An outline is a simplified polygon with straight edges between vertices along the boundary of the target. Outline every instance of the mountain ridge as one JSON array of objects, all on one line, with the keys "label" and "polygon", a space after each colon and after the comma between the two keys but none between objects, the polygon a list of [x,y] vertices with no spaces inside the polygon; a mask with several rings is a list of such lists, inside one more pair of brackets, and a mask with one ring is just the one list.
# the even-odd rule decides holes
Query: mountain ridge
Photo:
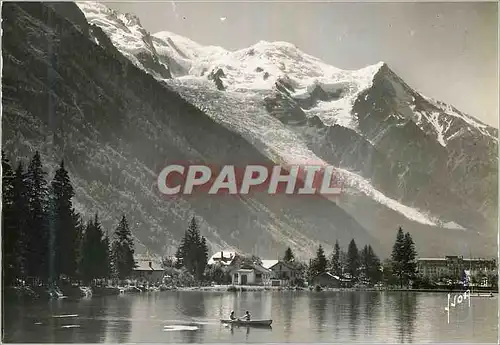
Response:
[{"label": "mountain ridge", "polygon": [[[82,32],[50,6],[40,3],[8,3],[3,6],[3,55],[4,61],[3,96],[4,112],[3,123],[3,144],[14,162],[20,158],[28,158],[36,150],[40,150],[49,172],[63,157],[76,192],[75,207],[87,218],[97,210],[105,228],[112,229],[119,214],[126,213],[138,243],[156,252],[173,254],[191,216],[195,215],[213,251],[235,246],[246,252],[264,256],[275,255],[290,245],[301,256],[309,256],[319,243],[330,243],[332,235],[347,243],[353,236],[362,243],[377,245],[377,241],[349,215],[331,202],[315,197],[300,200],[281,196],[258,195],[246,197],[220,198],[214,203],[214,197],[199,195],[166,199],[155,189],[156,173],[170,161],[204,161],[213,164],[244,164],[249,161],[271,164],[269,160],[238,134],[226,129],[171,89],[126,59],[122,59],[103,37],[97,45],[93,35],[101,32],[90,25]],[[336,218],[335,224],[328,223],[331,216]],[[78,10],[67,5],[66,12]],[[48,104],[53,104],[53,111],[47,112]]]},{"label": "mountain ridge", "polygon": [[[383,79],[373,84],[375,76],[388,66],[381,63],[356,71],[344,71],[317,63],[317,58],[297,56],[294,45],[284,45],[283,51],[259,51],[260,47],[269,46],[268,42],[259,42],[252,48],[236,51],[243,61],[231,59],[230,53],[211,46],[204,54],[186,39],[183,46],[191,44],[191,53],[185,52],[181,60],[177,51],[186,50],[176,37],[163,40],[140,29],[140,21],[131,20],[132,29],[124,28],[119,15],[108,17],[88,3],[79,5],[89,24],[88,40],[105,51],[110,56],[99,60],[113,59],[113,74],[102,72],[115,82],[127,86],[119,89],[95,74],[100,68],[65,52],[63,62],[75,60],[101,83],[109,98],[115,97],[128,106],[117,106],[135,126],[135,131],[111,131],[112,141],[104,143],[97,135],[106,131],[94,127],[98,156],[113,163],[117,167],[110,170],[118,179],[100,178],[97,185],[118,200],[122,211],[131,206],[133,218],[142,218],[141,224],[155,230],[138,229],[140,241],[160,252],[166,251],[159,243],[176,243],[189,214],[197,214],[213,248],[240,247],[249,252],[269,254],[279,252],[290,243],[298,251],[311,254],[318,243],[330,246],[339,238],[344,246],[354,236],[359,244],[370,242],[383,253],[389,253],[398,224],[410,231],[422,253],[430,255],[445,251],[468,253],[469,248],[493,253],[493,233],[496,193],[491,186],[498,171],[480,159],[471,159],[477,151],[479,157],[490,157],[498,145],[471,123],[470,129],[451,139],[459,145],[442,146],[432,128],[425,131],[412,121],[404,121],[404,114],[412,120],[419,119],[405,100],[394,96],[398,84]],[[158,154],[185,160],[200,158],[215,163],[225,163],[216,155],[233,142],[222,127],[239,136],[240,156],[247,156],[257,162],[333,164],[346,183],[348,192],[328,204],[313,202],[317,209],[303,201],[278,197],[231,201],[219,199],[220,205],[213,205],[213,199],[171,201],[162,207],[145,182],[160,169]],[[171,100],[176,95],[196,108],[200,116],[211,117],[214,134],[201,129],[199,123],[175,120],[184,107],[160,102],[161,96]],[[102,165],[94,165],[90,175],[76,173],[77,188],[82,192],[90,190],[80,209],[102,207],[105,197],[94,201],[98,192],[88,180],[90,176],[107,174]],[[118,113],[113,107],[93,104],[66,96],[61,98],[82,110],[81,118],[88,122],[96,112]],[[291,49],[295,60],[271,67],[251,62],[262,54],[264,62]],[[12,142],[15,115],[11,112],[7,119],[7,142],[9,147],[23,147],[22,152],[30,151],[19,140]],[[123,181],[134,181],[143,195],[137,200],[131,200],[130,188]],[[448,164],[439,164],[432,153],[450,149]],[[70,5],[63,15],[70,22],[82,20]],[[460,147],[461,135],[477,139],[474,145]],[[93,89],[86,91],[68,75],[75,91],[100,93]],[[313,76],[324,68],[332,72],[330,79]],[[89,142],[79,131],[83,129],[73,124],[71,134]],[[147,86],[152,95],[131,86],[135,81]],[[314,63],[298,72],[291,71],[305,61]],[[423,98],[421,118],[430,103]],[[223,210],[231,216],[218,219],[213,213],[223,214]],[[202,55],[200,63],[185,58]],[[108,119],[98,119],[97,123],[115,120],[116,114]],[[32,109],[21,100],[16,106]],[[148,47],[145,41],[150,42],[154,49],[136,50]],[[445,181],[448,175],[453,177],[453,185]],[[17,69],[12,61],[8,60],[8,68]],[[189,132],[196,132],[197,139],[190,138]],[[166,234],[161,222],[171,228]],[[35,50],[25,47],[29,57]],[[7,78],[5,86],[16,85]],[[170,218],[160,214],[164,207]],[[13,40],[15,36],[11,33],[5,39]],[[92,48],[89,57],[99,52]],[[54,36],[62,34],[53,27]],[[137,67],[139,71],[129,68],[129,63]],[[483,201],[485,190],[491,194]],[[481,176],[491,180],[482,183]],[[380,126],[375,131],[370,123]],[[32,135],[23,130],[25,137]]]},{"label": "mountain ridge", "polygon": [[[267,101],[266,108],[271,115],[279,117],[287,129],[299,134],[306,132],[309,137],[304,144],[315,153],[325,151],[317,147],[318,135],[311,127],[319,127],[324,131],[327,127],[333,134],[337,125],[354,130],[360,138],[369,142],[392,161],[385,169],[385,174],[400,180],[402,176],[413,176],[408,180],[389,187],[390,181],[377,182],[373,175],[364,175],[393,198],[415,208],[438,210],[439,219],[424,223],[456,225],[457,230],[464,228],[452,219],[460,217],[467,227],[494,228],[496,211],[491,211],[496,201],[496,193],[492,192],[491,185],[495,185],[496,161],[492,158],[498,146],[497,129],[484,125],[466,114],[454,112],[451,106],[426,102],[429,98],[421,95],[410,87],[383,62],[359,70],[349,71],[340,70],[298,50],[295,45],[281,42],[274,44],[262,40],[250,47],[230,52],[223,49],[219,55],[207,54],[189,70],[189,74],[175,79],[173,87],[180,82],[183,88],[177,90],[193,103],[206,108],[206,96],[199,96],[205,101],[198,101],[190,88],[204,91],[220,103],[241,94],[253,93]],[[477,137],[485,136],[489,138],[477,152],[490,158],[484,170],[492,172],[487,183],[469,188],[447,191],[450,187],[440,181],[450,173],[450,167],[436,166],[436,162],[444,159],[445,151],[451,157],[458,156],[457,160],[448,159],[451,165],[460,165],[463,144],[459,144],[457,150],[450,152],[434,145],[436,141],[441,147],[446,147],[440,125],[451,118],[457,126],[448,125],[447,130],[468,124],[465,133],[451,133],[447,137],[456,142],[460,136]],[[301,154],[295,157],[283,151],[279,144],[268,141],[267,150],[278,151],[279,161],[308,159]],[[457,185],[475,185],[463,180],[465,170],[472,165],[481,166],[480,160],[474,161],[475,150],[466,157],[469,161],[460,168]],[[241,133],[249,132],[247,128],[236,126],[231,114],[224,114],[229,118],[221,119],[225,110],[219,106],[218,114],[211,115]],[[418,191],[418,184],[408,191],[399,187],[410,185],[412,181],[422,181],[422,177],[436,180],[424,191]],[[202,79],[215,73],[221,76],[213,89],[223,92],[227,97],[216,95]],[[325,88],[341,95],[332,101],[313,100],[315,91],[325,94]],[[407,175],[408,168],[394,170],[395,166],[409,164],[404,161],[414,156],[413,174]],[[396,147],[408,147],[399,151],[390,149],[395,140],[401,141]],[[427,195],[442,194],[433,202],[430,206]],[[342,152],[347,148],[338,146],[327,153],[330,157],[334,151]],[[457,199],[456,205],[445,206],[450,197]],[[427,152],[441,152],[443,158],[432,157]],[[420,199],[408,200],[409,193],[421,195]],[[313,106],[306,109],[299,105],[309,100]],[[418,108],[413,111],[417,105],[434,111],[429,114]],[[476,207],[484,213],[469,217]],[[246,138],[254,142],[258,135],[252,133]],[[238,104],[230,105],[233,99],[225,108],[243,108]],[[326,159],[328,163],[339,165],[342,161]],[[322,161],[313,154],[306,153],[314,161]],[[254,104],[242,113],[256,111]],[[375,99],[370,103],[363,99],[371,95]],[[404,140],[405,136],[416,140],[415,136],[420,137],[415,142]],[[431,173],[421,170],[429,164]],[[247,126],[255,128],[260,125],[250,122]],[[311,62],[311,66],[299,65],[304,61]],[[381,114],[368,116],[372,110]],[[361,131],[357,126],[361,120],[363,127]],[[475,199],[472,203],[468,201],[472,194]],[[304,123],[313,124],[304,129]],[[277,87],[284,81],[287,86]],[[482,195],[488,196],[483,204]],[[398,206],[392,209],[400,209],[407,206]],[[196,44],[196,49],[200,50],[201,45]],[[422,101],[415,105],[416,98]],[[261,76],[267,82],[262,84]],[[180,37],[174,34],[173,40]],[[270,125],[267,119],[263,124]],[[287,65],[296,66],[295,70]],[[469,194],[461,196],[464,191]]]}]

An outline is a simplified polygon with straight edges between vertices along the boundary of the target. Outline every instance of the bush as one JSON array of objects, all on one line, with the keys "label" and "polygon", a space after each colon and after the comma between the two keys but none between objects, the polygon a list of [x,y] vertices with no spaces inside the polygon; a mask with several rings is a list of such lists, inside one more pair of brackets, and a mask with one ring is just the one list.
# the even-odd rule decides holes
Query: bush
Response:
[{"label": "bush", "polygon": [[163,279],[163,283],[168,286],[177,287],[190,287],[198,285],[196,280],[193,275],[183,268],[179,269],[170,267],[166,267],[165,270],[165,274]]},{"label": "bush", "polygon": [[430,280],[430,278],[425,276],[417,276],[412,285],[413,288],[420,289],[431,289],[436,287],[436,283]]},{"label": "bush", "polygon": [[305,279],[301,278],[298,278],[294,280],[292,284],[293,285],[297,287],[303,288],[306,287],[306,283]]},{"label": "bush", "polygon": [[209,281],[212,281],[219,285],[230,284],[231,282],[231,276],[227,273],[224,270],[220,265],[210,265],[206,267],[204,275],[205,275],[205,279]]}]

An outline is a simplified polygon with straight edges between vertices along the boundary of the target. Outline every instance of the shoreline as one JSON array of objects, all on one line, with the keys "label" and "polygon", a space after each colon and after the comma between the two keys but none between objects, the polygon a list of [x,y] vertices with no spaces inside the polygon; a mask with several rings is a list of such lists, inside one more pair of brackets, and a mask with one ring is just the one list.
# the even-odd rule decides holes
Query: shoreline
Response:
[{"label": "shoreline", "polygon": [[[467,291],[462,289],[453,289],[439,288],[429,289],[391,288],[387,287],[377,288],[322,288],[318,291],[313,287],[300,288],[296,287],[257,286],[253,285],[242,285],[238,286],[230,285],[215,285],[217,286],[194,287],[179,287],[172,290],[185,291],[214,292],[251,292],[268,291],[291,292],[295,291],[312,292],[423,292],[456,293]],[[476,290],[477,291],[471,291],[471,294],[482,293],[480,294],[494,293],[494,294],[499,292],[493,288],[480,288]]]},{"label": "shoreline", "polygon": [[[168,291],[199,292],[213,293],[214,292],[236,293],[247,292],[305,292],[310,293],[333,292],[399,292],[444,293],[462,293],[466,291],[462,289],[448,289],[440,288],[428,289],[380,288],[322,288],[318,290],[314,287],[308,287],[304,288],[294,287],[265,286],[255,285],[220,285],[185,287],[167,286],[163,285],[149,288],[132,286],[127,287],[107,286],[68,286],[49,289],[46,287],[11,286],[3,289],[3,296],[5,299],[34,300],[68,299],[71,300],[85,298],[100,297],[116,295],[123,295],[147,293]],[[483,295],[493,293],[494,297],[499,291],[492,288],[474,288],[471,292],[472,297],[478,294]]]}]

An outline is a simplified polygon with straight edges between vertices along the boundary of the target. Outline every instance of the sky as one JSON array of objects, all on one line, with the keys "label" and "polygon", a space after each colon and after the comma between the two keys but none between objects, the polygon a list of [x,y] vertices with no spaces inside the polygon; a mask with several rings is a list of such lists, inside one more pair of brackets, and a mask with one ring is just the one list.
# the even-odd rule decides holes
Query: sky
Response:
[{"label": "sky", "polygon": [[355,3],[313,2],[158,2],[137,1],[133,2],[107,2],[108,6],[122,12],[129,12],[138,16],[144,28],[152,33],[160,31],[169,31],[187,37],[200,44],[220,46],[230,50],[242,49],[261,41],[286,41],[294,44],[301,50],[320,59],[329,64],[342,69],[357,69],[383,61],[413,88],[425,95],[448,103],[488,124],[498,128],[498,5],[494,2],[447,2],[437,3],[423,2],[387,3],[359,2]]}]

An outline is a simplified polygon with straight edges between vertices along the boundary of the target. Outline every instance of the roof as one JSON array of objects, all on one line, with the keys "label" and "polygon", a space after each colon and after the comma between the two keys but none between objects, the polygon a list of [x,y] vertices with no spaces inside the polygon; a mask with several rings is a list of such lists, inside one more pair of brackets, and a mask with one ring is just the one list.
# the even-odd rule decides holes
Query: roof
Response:
[{"label": "roof", "polygon": [[295,270],[296,268],[293,263],[288,262],[281,260],[261,260],[263,268],[270,269],[279,263],[280,263],[285,266],[292,270]]},{"label": "roof", "polygon": [[349,279],[345,279],[341,278],[338,276],[334,275],[329,272],[323,272],[318,274],[313,278],[313,279],[319,276],[324,275],[325,275],[330,278],[340,281],[350,281]]},{"label": "roof", "polygon": [[256,264],[248,264],[244,263],[246,264],[234,266],[231,270],[234,271],[234,270],[241,271],[243,270],[248,271],[255,270],[260,272],[263,273],[270,273],[270,270],[260,265]]},{"label": "roof", "polygon": [[[235,251],[219,251],[215,253],[214,253],[207,263],[210,265],[212,265],[216,263],[220,263],[222,264],[229,265],[231,261],[231,255],[233,259],[237,254]],[[226,260],[222,261],[221,259],[222,255]]]},{"label": "roof", "polygon": [[268,273],[270,272],[270,270],[260,265],[254,264],[254,269],[261,272]]},{"label": "roof", "polygon": [[448,257],[436,258],[419,258],[418,261],[451,261],[455,259],[457,259],[469,262],[469,261],[474,262],[474,261],[481,262],[491,262],[495,261],[495,259],[477,258],[466,258],[454,256],[446,256]]},{"label": "roof", "polygon": [[275,265],[280,261],[278,260],[261,260],[262,263],[262,267],[269,269]]}]

